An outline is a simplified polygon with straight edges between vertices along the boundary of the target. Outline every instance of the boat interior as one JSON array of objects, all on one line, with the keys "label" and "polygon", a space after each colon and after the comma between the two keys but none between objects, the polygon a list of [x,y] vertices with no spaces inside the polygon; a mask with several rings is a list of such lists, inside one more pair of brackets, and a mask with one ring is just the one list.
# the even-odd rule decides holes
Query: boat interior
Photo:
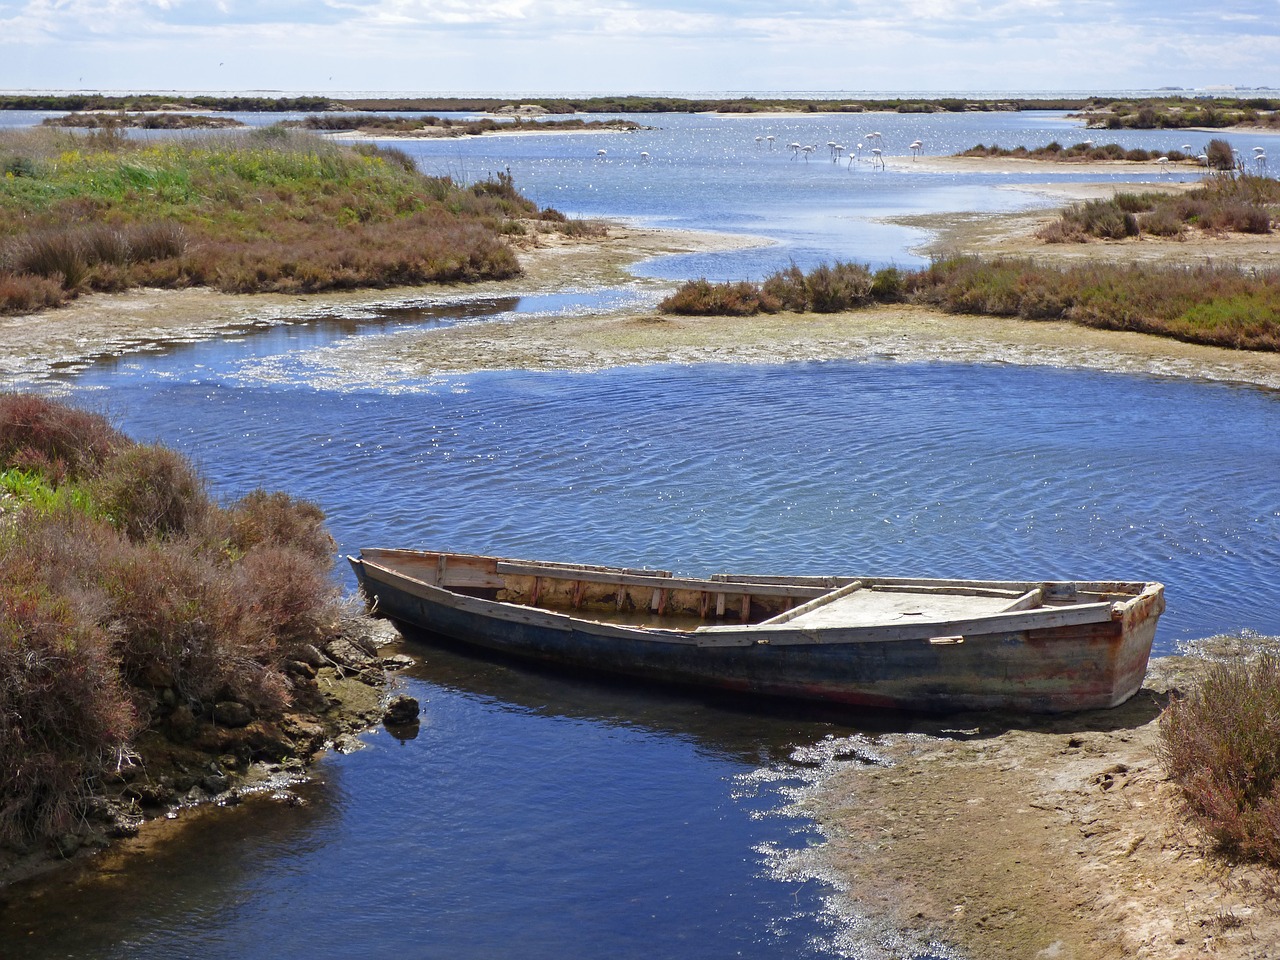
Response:
[{"label": "boat interior", "polygon": [[805,628],[958,620],[1001,613],[1134,599],[1148,584],[1121,582],[1024,582],[855,577],[716,575],[706,578],[683,577],[664,570],[525,561],[478,555],[386,549],[365,549],[360,559],[458,594],[549,610],[601,621],[712,630],[722,625],[790,626]]}]

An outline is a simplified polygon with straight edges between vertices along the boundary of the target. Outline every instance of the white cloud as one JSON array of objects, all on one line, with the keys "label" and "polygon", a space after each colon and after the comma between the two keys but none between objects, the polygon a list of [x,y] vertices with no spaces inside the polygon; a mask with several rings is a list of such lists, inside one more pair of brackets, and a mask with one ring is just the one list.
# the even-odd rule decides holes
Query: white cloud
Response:
[{"label": "white cloud", "polygon": [[895,4],[865,0],[782,0],[693,0],[675,7],[670,0],[329,0],[217,0],[0,0],[0,88],[75,87],[81,75],[93,76],[95,87],[323,89],[329,75],[345,76],[341,89],[408,90],[612,91],[873,88],[955,89],[963,87],[1047,89],[1142,85],[1157,75],[1161,83],[1212,83],[1225,67],[1259,85],[1280,84],[1280,21],[1275,0],[1225,0],[1208,8],[1181,0],[1016,0],[909,0]]}]

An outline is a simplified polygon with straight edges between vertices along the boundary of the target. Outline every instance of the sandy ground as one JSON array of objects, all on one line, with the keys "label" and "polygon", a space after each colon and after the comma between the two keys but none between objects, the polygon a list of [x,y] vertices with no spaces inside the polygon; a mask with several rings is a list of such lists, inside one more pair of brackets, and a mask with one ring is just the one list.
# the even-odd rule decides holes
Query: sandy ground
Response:
[{"label": "sandy ground", "polygon": [[847,758],[828,763],[797,806],[822,823],[826,844],[798,854],[788,868],[798,875],[834,876],[855,922],[854,956],[875,960],[929,953],[996,960],[1108,960],[1112,958],[1272,958],[1280,956],[1280,913],[1275,872],[1252,866],[1228,866],[1179,815],[1177,794],[1157,762],[1158,716],[1171,690],[1186,689],[1206,662],[1199,658],[1171,657],[1153,661],[1143,691],[1121,708],[1042,721],[993,717],[959,718],[904,733],[827,744],[827,751]]},{"label": "sandy ground", "polygon": [[[880,762],[831,761],[799,802],[821,825],[827,842],[797,855],[812,862],[795,867],[834,880],[873,930],[853,955],[898,958],[923,951],[988,960],[1212,956],[1234,960],[1280,956],[1280,911],[1275,878],[1254,868],[1227,868],[1177,816],[1175,794],[1155,759],[1156,719],[1169,687],[1185,686],[1202,660],[1170,659],[1154,664],[1146,689],[1125,708],[1047,723],[986,717],[881,737],[852,752]],[[1230,381],[1280,388],[1280,356],[1195,347],[1162,339],[1044,323],[952,316],[912,307],[883,307],[845,315],[736,318],[662,318],[651,305],[670,284],[630,278],[627,264],[654,255],[761,241],[613,226],[607,239],[577,243],[555,235],[530,238],[521,252],[526,276],[500,283],[314,297],[231,297],[203,291],[152,291],[88,298],[67,309],[0,321],[0,375],[12,384],[152,344],[209,337],[238,328],[338,314],[360,315],[381,306],[632,284],[641,304],[609,312],[550,316],[367,337],[324,353],[332,375],[354,379],[507,368],[591,370],[622,364],[779,361],[835,358],[1047,364]],[[937,249],[1045,255],[1046,247],[1029,239],[1040,212],[1003,217],[958,215],[913,222],[938,231]],[[1157,259],[1219,257],[1243,263],[1269,263],[1280,242],[1220,240],[1128,244]],[[1070,255],[1116,258],[1126,243],[1082,245]]]}]

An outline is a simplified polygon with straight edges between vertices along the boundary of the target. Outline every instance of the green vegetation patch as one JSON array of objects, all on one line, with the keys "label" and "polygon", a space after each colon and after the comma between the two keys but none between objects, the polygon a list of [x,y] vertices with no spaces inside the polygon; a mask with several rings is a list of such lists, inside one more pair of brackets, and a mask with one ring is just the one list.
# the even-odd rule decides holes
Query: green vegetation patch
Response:
[{"label": "green vegetation patch", "polygon": [[1231,233],[1269,234],[1280,211],[1280,181],[1264,177],[1243,174],[1236,176],[1215,176],[1190,191],[1176,194],[1149,192],[1140,194],[1120,193],[1109,199],[1095,199],[1068,206],[1058,219],[1040,231],[1040,238],[1051,243],[1085,242],[1095,239],[1119,239],[1144,235],[1175,238],[1191,228],[1214,234]]},{"label": "green vegetation patch", "polygon": [[[93,290],[117,290],[139,285],[166,287],[209,286],[232,292],[296,292],[506,278],[520,271],[514,254],[503,238],[521,230],[511,224],[542,217],[536,205],[521,196],[505,171],[472,185],[421,174],[403,151],[366,145],[348,147],[308,134],[275,127],[243,134],[221,135],[188,141],[138,142],[110,130],[86,135],[45,129],[0,136],[0,313],[26,312]],[[547,229],[564,229],[548,214]]]}]

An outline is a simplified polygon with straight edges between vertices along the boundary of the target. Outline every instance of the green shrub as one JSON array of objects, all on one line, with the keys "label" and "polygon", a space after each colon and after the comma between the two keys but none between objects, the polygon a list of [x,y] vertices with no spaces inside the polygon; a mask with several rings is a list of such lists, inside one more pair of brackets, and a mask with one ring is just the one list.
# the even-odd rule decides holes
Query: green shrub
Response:
[{"label": "green shrub", "polygon": [[806,279],[810,309],[820,313],[834,313],[865,305],[871,301],[873,282],[870,270],[863,265],[837,261],[830,265],[821,265],[809,273]]},{"label": "green shrub", "polygon": [[793,262],[790,266],[769,276],[763,283],[762,290],[773,301],[779,304],[780,309],[796,312],[804,312],[810,308],[809,287],[805,273]]}]

